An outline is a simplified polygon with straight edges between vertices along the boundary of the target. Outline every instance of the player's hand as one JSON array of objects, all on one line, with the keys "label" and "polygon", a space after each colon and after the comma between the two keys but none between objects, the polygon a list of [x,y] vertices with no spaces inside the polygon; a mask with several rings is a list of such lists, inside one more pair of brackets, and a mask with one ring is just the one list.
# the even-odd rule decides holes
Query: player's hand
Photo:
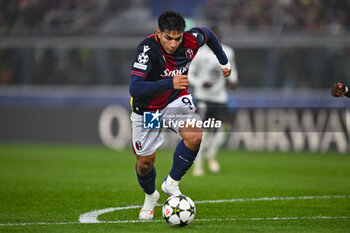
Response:
[{"label": "player's hand", "polygon": [[222,75],[225,77],[227,77],[231,75],[231,70],[232,70],[230,62],[229,62],[225,65],[221,65]]},{"label": "player's hand", "polygon": [[231,75],[231,69],[225,68],[223,68],[222,71],[222,75],[225,77],[227,77]]},{"label": "player's hand", "polygon": [[173,88],[177,90],[182,90],[186,89],[189,85],[189,81],[187,75],[178,75],[174,77],[173,78]]},{"label": "player's hand", "polygon": [[338,82],[334,83],[334,84],[331,91],[331,95],[334,97],[343,97],[344,95],[345,88],[344,84],[340,82]]}]

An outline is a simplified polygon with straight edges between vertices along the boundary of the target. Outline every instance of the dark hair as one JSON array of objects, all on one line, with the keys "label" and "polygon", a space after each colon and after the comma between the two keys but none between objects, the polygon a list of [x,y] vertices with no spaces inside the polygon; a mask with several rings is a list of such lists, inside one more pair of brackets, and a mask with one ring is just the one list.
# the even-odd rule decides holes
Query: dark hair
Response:
[{"label": "dark hair", "polygon": [[171,31],[175,31],[182,32],[185,30],[186,24],[184,19],[183,16],[178,13],[174,11],[164,11],[158,18],[158,26],[160,30],[160,31],[164,32],[166,30],[170,32]]}]

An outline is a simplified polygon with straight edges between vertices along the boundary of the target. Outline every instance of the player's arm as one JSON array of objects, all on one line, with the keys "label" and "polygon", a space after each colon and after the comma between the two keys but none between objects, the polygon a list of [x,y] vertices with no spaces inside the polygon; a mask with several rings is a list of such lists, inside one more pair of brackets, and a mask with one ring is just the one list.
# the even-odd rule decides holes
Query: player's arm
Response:
[{"label": "player's arm", "polygon": [[148,45],[141,43],[137,50],[137,53],[132,66],[130,73],[130,78],[129,91],[130,95],[134,97],[139,96],[145,96],[153,94],[158,92],[162,92],[166,90],[173,89],[173,79],[164,79],[155,81],[151,81],[145,80],[150,73],[152,69],[152,63],[154,59],[154,55],[152,51]]},{"label": "player's arm", "polygon": [[140,77],[141,74],[135,74],[131,73],[131,77],[130,81],[129,90],[130,95],[134,97],[139,96],[144,96],[159,92],[161,92],[166,90],[173,89],[173,83],[171,79],[166,79],[155,81],[146,81],[145,78],[147,77]]},{"label": "player's arm", "polygon": [[335,82],[333,86],[331,91],[331,95],[334,97],[341,97],[346,96],[350,98],[350,91],[348,87],[342,83],[340,82]]},{"label": "player's arm", "polygon": [[[193,32],[198,33],[197,40],[201,47],[204,43],[208,45],[209,48],[213,51],[221,65],[222,73],[224,77],[228,77],[231,73],[231,66],[225,53],[222,48],[222,47],[217,38],[213,32],[207,28],[194,28],[190,31],[193,35]],[[199,40],[202,39],[202,41]]]},{"label": "player's arm", "polygon": [[187,88],[189,84],[188,78],[187,75],[178,75],[172,78],[173,79],[169,78],[156,81],[147,81],[144,79],[148,76],[145,76],[141,77],[139,73],[135,73],[132,69],[131,74],[131,78],[129,88],[129,92],[132,97],[141,96],[147,96],[145,95],[161,92],[172,89],[179,90],[183,90]]}]

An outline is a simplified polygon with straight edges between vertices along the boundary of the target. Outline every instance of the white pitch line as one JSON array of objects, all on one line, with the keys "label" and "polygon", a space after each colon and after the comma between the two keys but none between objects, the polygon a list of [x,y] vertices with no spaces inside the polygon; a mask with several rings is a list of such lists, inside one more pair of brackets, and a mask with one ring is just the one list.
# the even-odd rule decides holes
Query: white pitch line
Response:
[{"label": "white pitch line", "polygon": [[350,216],[310,216],[308,217],[276,217],[258,218],[235,218],[217,219],[195,219],[194,221],[237,221],[267,221],[271,220],[275,221],[282,220],[308,220],[327,219],[346,219],[350,218]]},{"label": "white pitch line", "polygon": [[[219,219],[215,218],[211,219],[194,219],[194,221],[199,222],[211,222],[216,221],[220,222],[227,221],[267,221],[274,220],[272,221],[285,220],[316,220],[339,219],[350,219],[350,216],[311,216],[307,217],[278,217],[256,218],[231,218]],[[69,225],[82,224],[80,225],[89,224],[114,224],[137,223],[151,223],[164,222],[164,220],[131,220],[109,221],[101,221],[93,223],[71,222],[50,222],[28,223],[6,223],[0,224],[0,226],[22,226],[45,225]]]},{"label": "white pitch line", "polygon": [[134,209],[140,208],[143,206],[137,205],[131,205],[133,206],[118,207],[114,207],[97,210],[92,211],[81,215],[79,218],[79,222],[84,223],[95,223],[100,221],[97,219],[99,215],[119,210]]},{"label": "white pitch line", "polygon": [[[141,208],[141,205],[132,205],[130,206],[118,207],[114,207],[97,210],[92,211],[81,215],[78,222],[50,222],[28,223],[0,223],[0,226],[17,226],[40,225],[60,225],[83,224],[98,224],[102,223],[109,224],[134,223],[150,223],[161,222],[165,220],[150,220],[146,221],[142,220],[128,220],[106,221],[99,221],[98,218],[99,215],[119,210],[134,209]],[[290,200],[297,200],[320,199],[339,199],[350,198],[350,195],[327,195],[323,196],[310,196],[288,197],[269,197],[238,199],[215,200],[211,200],[195,201],[196,204],[214,203],[237,202],[260,201]],[[215,219],[196,219],[193,221],[254,221],[277,220],[297,220],[328,219],[346,219],[350,218],[350,216],[313,216],[309,217],[281,217],[259,218],[237,218]],[[159,203],[157,206],[161,206]]]},{"label": "white pitch line", "polygon": [[268,197],[254,198],[236,199],[216,200],[207,200],[194,202],[197,204],[212,203],[218,203],[237,202],[257,201],[262,201],[289,200],[298,200],[317,199],[339,199],[350,198],[350,196],[344,195],[325,195],[323,196],[307,196],[283,197]]},{"label": "white pitch line", "polygon": [[[286,200],[295,200],[316,199],[337,199],[350,198],[350,196],[344,195],[325,195],[323,196],[312,196],[280,197],[269,197],[253,198],[237,199],[215,200],[210,200],[196,201],[195,204],[217,203],[238,202],[259,201],[265,201]],[[143,206],[126,206],[124,207],[120,207],[108,208],[99,210],[95,210],[81,215],[79,219],[79,222],[84,223],[99,223],[98,216],[107,213],[112,212],[118,210],[122,210],[140,208]],[[159,203],[157,206],[161,206]]]},{"label": "white pitch line", "polygon": [[37,222],[35,223],[1,223],[0,226],[22,226],[39,225],[63,225],[78,224],[82,224],[79,222]]}]

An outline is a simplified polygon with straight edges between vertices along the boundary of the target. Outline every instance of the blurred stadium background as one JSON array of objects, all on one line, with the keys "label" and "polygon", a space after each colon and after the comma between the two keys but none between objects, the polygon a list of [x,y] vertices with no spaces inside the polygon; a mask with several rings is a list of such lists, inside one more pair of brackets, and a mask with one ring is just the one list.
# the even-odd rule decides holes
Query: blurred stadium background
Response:
[{"label": "blurred stadium background", "polygon": [[[238,89],[230,92],[229,105],[235,113],[232,119],[232,128],[226,144],[229,149],[326,152],[331,150],[347,154],[350,150],[350,100],[346,98],[331,98],[330,89],[334,82],[341,81],[350,85],[350,0],[195,0],[191,1],[133,0],[129,1],[115,0],[0,0],[0,142],[92,144],[103,144],[114,149],[125,148],[130,146],[129,97],[128,91],[129,73],[136,47],[141,40],[155,31],[157,16],[165,10],[172,9],[186,16],[188,25],[209,26],[216,25],[221,30],[224,43],[233,47],[236,53],[236,60],[240,83]],[[164,146],[173,146],[176,142],[176,135],[168,134]]]}]

